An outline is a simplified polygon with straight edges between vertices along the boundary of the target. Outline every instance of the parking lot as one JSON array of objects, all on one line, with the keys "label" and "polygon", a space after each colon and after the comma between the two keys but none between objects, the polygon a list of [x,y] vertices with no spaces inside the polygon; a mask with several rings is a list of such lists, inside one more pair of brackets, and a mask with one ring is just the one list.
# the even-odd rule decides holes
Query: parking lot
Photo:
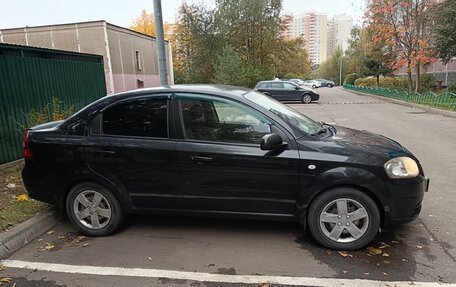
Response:
[{"label": "parking lot", "polygon": [[[6,269],[0,273],[0,277],[9,277],[18,286],[257,286],[256,283],[277,282],[271,286],[291,285],[330,286],[337,282],[352,286],[391,284],[396,281],[442,283],[456,283],[456,226],[452,223],[456,216],[456,179],[456,118],[447,117],[369,97],[359,95],[337,88],[320,88],[320,102],[306,105],[295,103],[287,103],[302,113],[320,121],[379,133],[397,140],[414,153],[420,160],[427,176],[431,178],[430,192],[426,194],[423,208],[419,219],[400,228],[382,231],[371,245],[372,249],[353,252],[330,251],[321,247],[297,224],[276,222],[146,216],[130,216],[127,226],[120,232],[112,236],[101,238],[91,238],[79,237],[69,223],[63,222],[49,232],[17,252],[5,262]],[[351,279],[365,279],[370,281],[351,281]],[[332,279],[345,279],[348,281],[336,281]]]}]

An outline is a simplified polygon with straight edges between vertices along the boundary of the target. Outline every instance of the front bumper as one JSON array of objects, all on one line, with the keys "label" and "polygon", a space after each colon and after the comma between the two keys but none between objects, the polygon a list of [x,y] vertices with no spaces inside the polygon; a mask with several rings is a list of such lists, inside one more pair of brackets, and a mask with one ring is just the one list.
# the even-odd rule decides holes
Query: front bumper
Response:
[{"label": "front bumper", "polygon": [[404,180],[392,180],[386,184],[391,196],[390,202],[385,209],[385,217],[387,225],[398,225],[412,221],[417,218],[421,211],[423,198],[424,198],[424,193],[429,190],[429,184],[430,180],[425,176],[421,175],[416,178]]}]

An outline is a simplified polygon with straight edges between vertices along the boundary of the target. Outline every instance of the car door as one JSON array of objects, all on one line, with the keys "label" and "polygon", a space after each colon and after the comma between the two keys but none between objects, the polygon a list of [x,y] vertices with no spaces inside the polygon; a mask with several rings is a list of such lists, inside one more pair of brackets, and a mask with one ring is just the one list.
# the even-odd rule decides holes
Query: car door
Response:
[{"label": "car door", "polygon": [[[299,184],[299,154],[293,140],[289,139],[285,132],[278,128],[265,116],[243,104],[227,99],[195,94],[176,94],[176,108],[181,117],[180,124],[177,129],[182,132],[182,139],[177,142],[183,185],[184,208],[193,210],[216,211],[220,212],[276,214],[288,216],[293,213]],[[290,142],[290,148],[282,152],[261,151],[259,144],[260,138],[272,131],[279,133]]]},{"label": "car door", "polygon": [[294,85],[290,83],[285,82],[283,83],[284,87],[284,100],[292,101],[301,100],[302,94],[303,94],[302,90],[298,89],[298,90],[295,88],[300,88],[296,85]]},{"label": "car door", "polygon": [[276,82],[270,82],[271,86],[270,92],[270,96],[276,99],[276,100],[283,101],[284,99],[284,87],[282,82],[278,81]]},{"label": "car door", "polygon": [[176,143],[171,137],[174,131],[171,113],[169,107],[170,100],[168,95],[154,95],[121,101],[109,106],[102,111],[92,122],[89,134],[84,143],[84,151],[88,165],[92,171],[125,189],[131,198],[135,208],[168,208],[172,209],[181,207],[182,194],[180,190],[179,167],[177,160]]}]

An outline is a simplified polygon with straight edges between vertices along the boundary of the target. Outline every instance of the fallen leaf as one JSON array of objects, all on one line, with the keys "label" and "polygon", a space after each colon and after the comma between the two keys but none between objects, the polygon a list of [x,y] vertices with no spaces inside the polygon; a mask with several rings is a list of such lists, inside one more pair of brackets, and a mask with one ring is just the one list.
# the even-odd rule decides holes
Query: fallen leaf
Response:
[{"label": "fallen leaf", "polygon": [[388,264],[390,264],[390,261],[386,260],[384,260],[383,263]]},{"label": "fallen leaf", "polygon": [[45,244],[47,245],[43,248],[47,250],[51,250],[56,247],[55,246],[55,245],[48,243]]},{"label": "fallen leaf", "polygon": [[435,240],[431,237],[429,237],[429,240],[433,242]]},{"label": "fallen leaf", "polygon": [[384,257],[388,257],[391,256],[387,253],[383,253],[382,256]]},{"label": "fallen leaf", "polygon": [[40,242],[44,240],[40,238],[41,239],[37,239],[38,242]]},{"label": "fallen leaf", "polygon": [[81,235],[82,236],[77,236],[72,242],[73,244],[77,244],[84,240],[86,237]]},{"label": "fallen leaf", "polygon": [[6,187],[11,189],[16,187],[16,184],[12,183],[8,183],[6,186]]},{"label": "fallen leaf", "polygon": [[387,272],[383,272],[383,274],[387,276],[389,274]]},{"label": "fallen leaf", "polygon": [[13,280],[11,278],[7,277],[3,278],[2,279],[1,277],[0,282],[7,283],[9,283]]},{"label": "fallen leaf", "polygon": [[20,194],[22,195],[18,195],[16,198],[16,200],[17,202],[28,201],[29,199],[27,194]]},{"label": "fallen leaf", "polygon": [[364,273],[364,275],[369,275],[371,273]]},{"label": "fallen leaf", "polygon": [[381,249],[370,246],[368,247],[367,248],[368,252],[373,255],[378,255],[382,253],[382,250]]},{"label": "fallen leaf", "polygon": [[393,240],[394,241],[390,241],[392,242],[390,243],[399,244],[399,241]]},{"label": "fallen leaf", "polygon": [[6,266],[2,264],[0,264],[0,271],[2,271],[6,269]]},{"label": "fallen leaf", "polygon": [[50,235],[56,232],[53,230],[51,230],[46,233],[49,235]]},{"label": "fallen leaf", "polygon": [[89,243],[85,243],[84,242],[83,247],[85,247],[89,246]]},{"label": "fallen leaf", "polygon": [[63,236],[58,236],[58,239],[64,239],[66,237],[62,235]]},{"label": "fallen leaf", "polygon": [[343,273],[345,274],[349,272],[344,270]]},{"label": "fallen leaf", "polygon": [[382,249],[389,247],[391,247],[391,246],[383,242],[380,243],[383,244],[379,247],[377,248]]},{"label": "fallen leaf", "polygon": [[349,253],[345,251],[338,251],[339,254],[343,257],[348,257],[349,255]]},{"label": "fallen leaf", "polygon": [[150,257],[147,258],[150,260],[152,260],[152,258]]},{"label": "fallen leaf", "polygon": [[434,215],[429,214],[429,217],[434,217]]},{"label": "fallen leaf", "polygon": [[422,249],[424,247],[419,245],[415,247],[419,248],[417,249]]},{"label": "fallen leaf", "polygon": [[16,287],[16,283],[15,282],[12,286],[12,287]]}]

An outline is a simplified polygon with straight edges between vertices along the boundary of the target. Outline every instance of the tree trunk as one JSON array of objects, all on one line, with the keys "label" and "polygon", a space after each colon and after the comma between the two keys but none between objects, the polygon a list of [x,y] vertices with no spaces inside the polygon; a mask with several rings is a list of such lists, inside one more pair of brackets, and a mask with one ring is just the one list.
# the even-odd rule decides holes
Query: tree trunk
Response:
[{"label": "tree trunk", "polygon": [[379,81],[379,79],[380,75],[376,75],[376,84],[378,88],[380,86]]},{"label": "tree trunk", "polygon": [[413,84],[412,75],[411,60],[409,58],[407,68],[408,89],[409,94],[410,93],[412,92],[412,88]]},{"label": "tree trunk", "polygon": [[420,69],[420,62],[418,62],[416,66],[416,79],[415,92],[419,92],[421,88]]}]

